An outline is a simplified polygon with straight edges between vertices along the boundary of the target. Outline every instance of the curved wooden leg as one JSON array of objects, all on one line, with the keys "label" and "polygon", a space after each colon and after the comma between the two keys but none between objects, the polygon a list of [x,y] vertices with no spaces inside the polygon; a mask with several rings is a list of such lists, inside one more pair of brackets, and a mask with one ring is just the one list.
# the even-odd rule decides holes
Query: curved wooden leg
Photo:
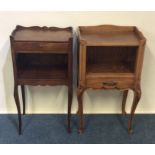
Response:
[{"label": "curved wooden leg", "polygon": [[76,113],[78,116],[79,114],[79,106],[78,109]]},{"label": "curved wooden leg", "polygon": [[80,112],[79,107],[79,105],[76,113],[78,115],[80,114],[79,110]]},{"label": "curved wooden leg", "polygon": [[23,104],[23,115],[25,115],[25,90],[24,85],[21,85],[22,98]]},{"label": "curved wooden leg", "polygon": [[79,109],[78,112],[80,121],[79,122],[79,133],[82,133],[84,128],[83,127],[83,97],[84,89],[82,88],[78,88],[77,96],[78,100],[78,105]]},{"label": "curved wooden leg", "polygon": [[134,91],[133,89],[134,93],[134,97],[132,106],[131,111],[129,118],[128,125],[128,130],[130,134],[133,132],[132,127],[133,119],[136,108],[141,97],[141,91],[140,84]]},{"label": "curved wooden leg", "polygon": [[71,130],[71,109],[72,103],[73,93],[72,86],[68,87],[68,119],[67,117],[68,125],[68,131],[70,134]]},{"label": "curved wooden leg", "polygon": [[18,113],[18,117],[19,127],[19,135],[20,135],[22,130],[22,126],[21,113],[20,105],[19,98],[18,89],[18,85],[15,85],[14,88],[14,96],[17,109]]},{"label": "curved wooden leg", "polygon": [[126,115],[126,113],[125,109],[126,103],[128,92],[128,90],[125,90],[123,93],[122,107],[122,114],[125,115]]}]

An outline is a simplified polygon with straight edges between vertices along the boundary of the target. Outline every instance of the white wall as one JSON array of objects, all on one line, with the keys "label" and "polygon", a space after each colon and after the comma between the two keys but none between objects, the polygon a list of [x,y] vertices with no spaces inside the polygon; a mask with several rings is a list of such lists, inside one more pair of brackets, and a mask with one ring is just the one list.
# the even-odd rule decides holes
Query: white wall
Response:
[{"label": "white wall", "polygon": [[[99,25],[103,24],[126,25],[134,25],[138,27],[144,34],[147,39],[147,43],[145,52],[145,56],[142,75],[142,97],[140,101],[139,105],[137,109],[137,113],[154,113],[155,111],[155,69],[155,12],[0,12],[0,113],[16,113],[16,108],[14,103],[13,94],[13,79],[12,64],[10,52],[9,35],[16,25],[30,26],[34,25],[45,26],[57,26],[61,27],[72,26],[76,29],[80,25]],[[57,87],[43,87],[39,86],[35,87],[28,86],[30,87],[26,87],[26,93],[27,105],[26,109],[28,113],[66,113],[67,105],[67,94],[66,87],[57,86]],[[88,90],[84,96],[84,111],[88,113],[121,113],[121,107],[122,93],[118,91],[96,91]],[[131,91],[128,98],[127,111],[129,112],[133,96]],[[75,92],[73,102],[73,107],[72,111],[76,113],[77,105],[77,100]],[[76,66],[73,71],[76,72]]]}]

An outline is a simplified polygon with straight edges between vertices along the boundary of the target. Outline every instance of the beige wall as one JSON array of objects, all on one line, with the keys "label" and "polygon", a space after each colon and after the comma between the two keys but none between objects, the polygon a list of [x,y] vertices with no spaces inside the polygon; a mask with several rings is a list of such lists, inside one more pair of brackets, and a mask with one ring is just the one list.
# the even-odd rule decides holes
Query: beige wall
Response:
[{"label": "beige wall", "polygon": [[[99,25],[104,24],[127,25],[134,25],[138,27],[144,34],[147,39],[147,44],[146,46],[144,63],[142,75],[142,97],[136,112],[141,113],[154,113],[155,111],[155,56],[155,12],[0,12],[0,113],[12,113],[16,112],[16,108],[14,103],[13,94],[13,78],[11,57],[10,52],[9,35],[16,25],[20,25],[29,26],[34,25],[45,26],[57,26],[61,27],[72,26],[76,29],[78,25]],[[26,87],[27,111],[29,113],[66,113],[67,105],[67,89],[65,86],[49,87],[43,87],[39,86],[35,87],[29,87]],[[122,93],[118,91],[94,91],[90,90],[85,93],[84,98],[84,111],[88,113],[121,113],[121,105]],[[127,111],[129,112],[133,96],[132,92],[129,93]],[[77,106],[77,100],[76,95],[74,95],[73,104],[73,112],[76,112]],[[76,73],[76,67],[74,63],[74,73]]]}]

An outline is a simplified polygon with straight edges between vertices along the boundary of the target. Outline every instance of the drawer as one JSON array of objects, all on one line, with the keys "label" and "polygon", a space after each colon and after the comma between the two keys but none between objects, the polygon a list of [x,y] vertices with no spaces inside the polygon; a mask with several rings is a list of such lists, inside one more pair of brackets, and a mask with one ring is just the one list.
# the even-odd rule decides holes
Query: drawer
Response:
[{"label": "drawer", "polygon": [[129,78],[122,79],[118,78],[103,78],[99,79],[90,79],[86,81],[86,84],[88,88],[101,89],[122,89],[129,88],[133,87],[134,83],[134,80]]},{"label": "drawer", "polygon": [[69,49],[69,43],[57,43],[41,42],[15,42],[14,44],[14,48],[16,52],[21,53],[31,53],[33,50],[33,54],[35,52],[39,53],[37,52],[41,52],[41,53],[45,51],[51,53],[67,53]]}]

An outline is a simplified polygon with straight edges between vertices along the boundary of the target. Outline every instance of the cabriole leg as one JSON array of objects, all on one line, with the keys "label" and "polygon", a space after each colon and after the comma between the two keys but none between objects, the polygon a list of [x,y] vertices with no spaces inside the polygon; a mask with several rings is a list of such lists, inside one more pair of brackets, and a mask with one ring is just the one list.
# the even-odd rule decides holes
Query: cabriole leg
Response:
[{"label": "cabriole leg", "polygon": [[18,126],[19,129],[19,135],[20,135],[22,130],[22,126],[21,113],[20,105],[19,98],[18,89],[18,85],[15,85],[14,88],[14,96],[17,109],[18,113],[18,121],[19,125],[18,123],[19,127]]},{"label": "cabriole leg", "polygon": [[84,89],[80,88],[78,88],[77,96],[78,100],[78,108],[79,120],[80,118],[79,123],[79,133],[82,133],[84,128],[83,127],[83,97]]},{"label": "cabriole leg", "polygon": [[125,115],[126,113],[125,106],[126,108],[126,103],[128,92],[128,90],[125,90],[123,93],[122,107],[122,114]]},{"label": "cabriole leg", "polygon": [[23,115],[25,115],[25,90],[24,85],[21,85],[22,98],[23,104]]},{"label": "cabriole leg", "polygon": [[130,134],[133,132],[132,129],[133,119],[136,108],[141,97],[141,89],[139,84],[138,86],[134,91],[133,89],[134,93],[134,97],[132,106],[131,111],[129,118],[128,125],[128,130]]},{"label": "cabriole leg", "polygon": [[68,86],[68,120],[67,118],[68,124],[68,131],[70,134],[71,130],[71,108],[72,104],[73,92],[71,85],[69,88]]}]

